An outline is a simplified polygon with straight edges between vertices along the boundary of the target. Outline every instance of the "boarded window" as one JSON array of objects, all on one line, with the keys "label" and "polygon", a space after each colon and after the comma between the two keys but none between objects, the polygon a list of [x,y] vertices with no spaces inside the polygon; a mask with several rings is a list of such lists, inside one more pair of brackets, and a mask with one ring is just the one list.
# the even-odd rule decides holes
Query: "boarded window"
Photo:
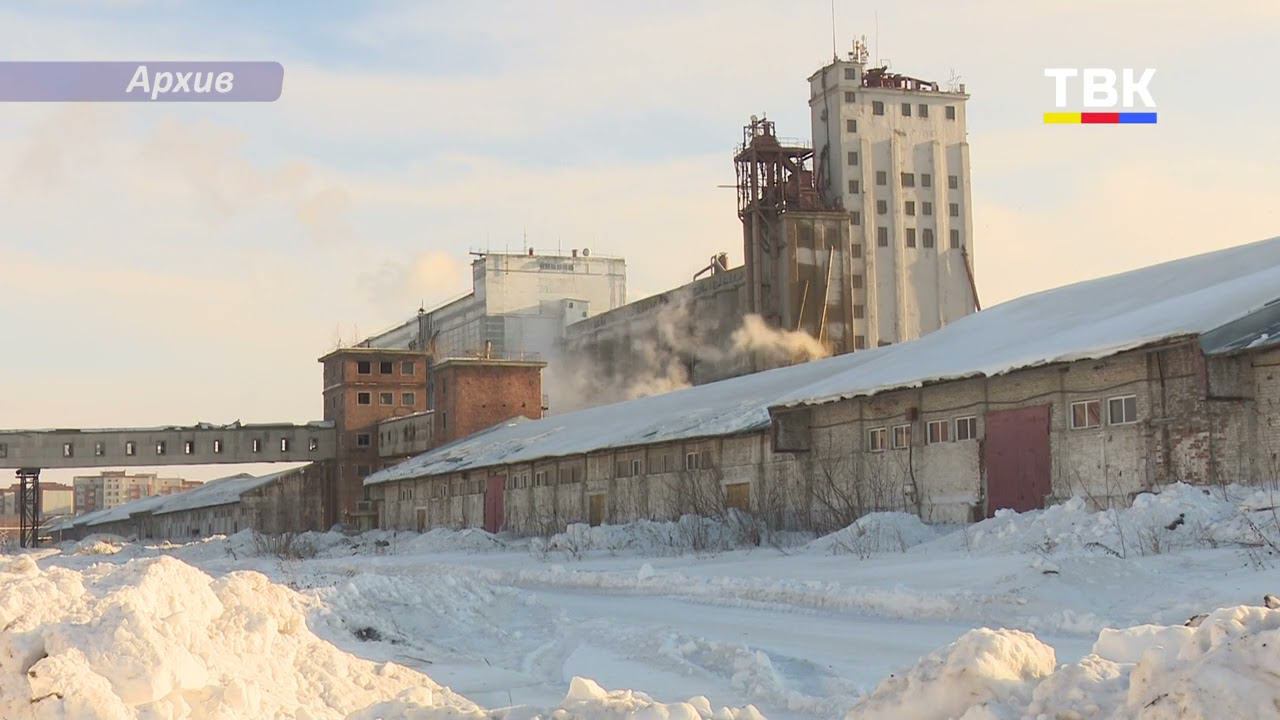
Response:
[{"label": "boarded window", "polygon": [[725,485],[725,493],[726,507],[738,510],[744,512],[750,512],[750,483],[735,483]]},{"label": "boarded window", "polygon": [[804,452],[810,450],[811,434],[810,428],[811,420],[811,411],[806,409],[778,412],[775,416],[773,422],[773,438],[774,450],[778,452]]}]

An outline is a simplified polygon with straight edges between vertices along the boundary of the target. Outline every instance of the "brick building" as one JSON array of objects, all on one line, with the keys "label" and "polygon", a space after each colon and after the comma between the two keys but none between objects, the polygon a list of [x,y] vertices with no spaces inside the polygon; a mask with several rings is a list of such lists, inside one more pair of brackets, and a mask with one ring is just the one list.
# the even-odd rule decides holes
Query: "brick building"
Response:
[{"label": "brick building", "polygon": [[324,419],[335,423],[337,453],[326,508],[331,508],[331,520],[369,528],[377,513],[362,489],[363,478],[410,455],[518,416],[538,418],[542,415],[541,372],[543,362],[473,357],[433,360],[430,352],[386,348],[354,347],[340,348],[320,358],[324,379]]}]

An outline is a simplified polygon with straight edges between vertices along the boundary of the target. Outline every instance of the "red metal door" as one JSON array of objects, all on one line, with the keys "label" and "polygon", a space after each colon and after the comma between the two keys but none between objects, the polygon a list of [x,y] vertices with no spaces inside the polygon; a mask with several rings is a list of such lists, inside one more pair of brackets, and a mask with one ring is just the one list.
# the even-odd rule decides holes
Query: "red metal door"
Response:
[{"label": "red metal door", "polygon": [[985,416],[985,435],[983,443],[983,466],[985,470],[987,489],[987,516],[991,517],[997,509],[1009,508],[1020,512],[1044,507],[1044,498],[1051,493],[1051,467],[1049,438],[1050,422],[1050,405],[987,412]]},{"label": "red metal door", "polygon": [[498,476],[491,476],[487,480],[484,502],[484,529],[489,532],[494,533],[501,531],[504,523],[504,502],[505,478]]}]

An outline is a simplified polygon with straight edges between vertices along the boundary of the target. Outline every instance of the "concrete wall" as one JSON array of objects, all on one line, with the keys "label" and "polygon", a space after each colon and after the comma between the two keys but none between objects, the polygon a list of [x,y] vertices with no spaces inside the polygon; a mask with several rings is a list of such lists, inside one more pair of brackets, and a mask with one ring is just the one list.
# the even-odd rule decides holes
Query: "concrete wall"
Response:
[{"label": "concrete wall", "polygon": [[[591,496],[604,496],[603,521],[613,523],[643,518],[672,519],[686,513],[718,514],[743,497],[739,484],[746,484],[746,508],[777,527],[831,530],[875,510],[907,510],[935,523],[979,520],[996,509],[988,500],[983,454],[987,412],[1037,406],[1049,406],[1050,492],[1042,501],[1047,505],[1080,494],[1098,506],[1128,503],[1135,494],[1176,480],[1195,484],[1250,483],[1280,477],[1280,349],[1206,358],[1194,341],[1125,352],[1108,358],[1031,368],[996,377],[963,379],[820,405],[777,411],[770,432],[652,445],[373,486],[369,493],[381,502],[384,528],[482,527],[484,477],[503,477],[506,529],[521,534],[547,534],[590,519]],[[1072,428],[1071,405],[1089,401],[1101,402],[1101,421],[1096,427]],[[1133,422],[1110,422],[1107,400],[1133,395],[1137,413]],[[929,423],[945,422],[948,434],[938,442],[929,442]],[[960,418],[972,418],[973,436],[959,439],[954,431]],[[902,447],[893,447],[893,428],[909,427],[909,441]],[[871,447],[872,431],[885,430],[886,448]]]},{"label": "concrete wall", "polygon": [[48,469],[244,463],[257,462],[306,462],[333,458],[336,453],[334,428],[322,422],[303,425],[281,424],[173,427],[128,429],[16,431],[0,432],[0,468],[33,468]]}]

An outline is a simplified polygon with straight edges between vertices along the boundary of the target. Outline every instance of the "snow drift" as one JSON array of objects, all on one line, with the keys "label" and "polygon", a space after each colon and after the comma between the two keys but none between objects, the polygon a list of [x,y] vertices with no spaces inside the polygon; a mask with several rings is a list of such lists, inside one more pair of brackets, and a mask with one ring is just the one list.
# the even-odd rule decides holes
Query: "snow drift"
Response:
[{"label": "snow drift", "polygon": [[875,720],[882,718],[933,720],[994,718],[1092,718],[1154,720],[1197,720],[1274,717],[1280,712],[1280,681],[1273,670],[1280,665],[1280,611],[1260,607],[1242,606],[1220,609],[1208,615],[1198,627],[1145,625],[1122,630],[1103,630],[1088,656],[1054,670],[1054,651],[1029,634],[1012,630],[972,630],[945,648],[927,656],[905,674],[885,680],[846,715],[846,720]]},{"label": "snow drift", "polygon": [[302,597],[254,572],[235,572],[217,579],[169,556],[136,560],[121,564],[98,563],[81,572],[64,568],[41,569],[29,557],[21,556],[0,566],[0,701],[0,717],[93,720],[121,720],[131,718],[222,718],[295,717],[315,720],[343,717],[411,688],[430,696],[433,718],[484,718],[478,707],[419,673],[391,663],[377,664],[357,658],[316,637],[306,626]]}]

